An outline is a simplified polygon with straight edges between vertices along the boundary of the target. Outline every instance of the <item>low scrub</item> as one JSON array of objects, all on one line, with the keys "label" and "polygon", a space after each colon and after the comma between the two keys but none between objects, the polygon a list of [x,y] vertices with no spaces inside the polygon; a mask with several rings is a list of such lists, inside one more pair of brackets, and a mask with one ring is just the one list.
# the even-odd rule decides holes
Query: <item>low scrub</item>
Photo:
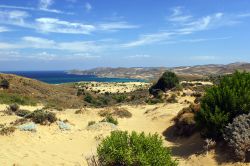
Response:
[{"label": "low scrub", "polygon": [[11,126],[8,127],[4,126],[1,128],[0,129],[0,135],[9,135],[13,133],[15,133],[13,132],[17,129],[15,127]]},{"label": "low scrub", "polygon": [[1,92],[0,95],[0,103],[3,104],[10,104],[14,103],[22,105],[31,105],[33,106],[37,104],[37,101],[36,100],[29,97],[22,96],[18,94],[9,93],[3,92]]},{"label": "low scrub", "polygon": [[156,134],[150,135],[152,134],[146,135],[143,133],[138,134],[135,132],[130,133],[123,131],[113,131],[109,137],[105,138],[97,148],[97,152],[100,165],[107,166],[130,166],[134,165],[138,166],[142,165],[163,166],[176,166],[178,163],[171,158],[171,154],[169,149],[164,147],[162,139]]},{"label": "low scrub", "polygon": [[49,112],[50,111],[40,110],[36,110],[33,112],[28,116],[26,117],[29,118],[35,123],[38,123],[44,125],[55,122],[57,119],[55,113]]},{"label": "low scrub", "polygon": [[250,151],[250,114],[241,115],[235,118],[232,123],[228,124],[225,128],[225,129],[223,133],[224,138],[228,143],[228,144],[234,151],[236,158],[241,161],[245,161],[247,152]]},{"label": "low scrub", "polygon": [[19,110],[15,112],[16,115],[21,117],[25,117],[31,114],[31,111],[23,109],[19,109]]},{"label": "low scrub", "polygon": [[113,118],[113,116],[109,115],[105,117],[101,122],[106,122],[111,123],[117,125],[118,125],[118,123],[117,119]]},{"label": "low scrub", "polygon": [[174,128],[175,126],[175,134],[179,136],[189,136],[193,134],[196,130],[196,123],[194,117],[195,117],[195,113],[199,111],[200,110],[200,106],[198,105],[190,105],[189,107],[183,108],[173,120],[175,123]]}]

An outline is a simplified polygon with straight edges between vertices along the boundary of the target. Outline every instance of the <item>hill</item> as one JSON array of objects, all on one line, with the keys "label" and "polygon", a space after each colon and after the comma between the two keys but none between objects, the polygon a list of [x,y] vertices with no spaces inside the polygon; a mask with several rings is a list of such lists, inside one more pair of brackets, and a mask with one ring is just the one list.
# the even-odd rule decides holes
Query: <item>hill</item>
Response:
[{"label": "hill", "polygon": [[250,71],[250,63],[242,63],[236,62],[238,63],[233,63],[225,65],[212,64],[208,65],[186,66],[168,68],[166,67],[144,67],[122,68],[123,67],[116,68],[104,67],[100,68],[96,68],[88,70],[74,70],[68,71],[69,74],[86,75],[95,75],[101,77],[108,77],[129,78],[143,79],[150,80],[154,80],[158,78],[164,71],[169,70],[173,71],[179,75],[181,77],[183,77],[187,79],[196,79],[205,78],[211,75],[220,75],[225,74],[232,73],[236,70],[243,70]]},{"label": "hill", "polygon": [[41,103],[51,106],[56,107],[61,107],[74,108],[79,107],[84,104],[83,103],[81,99],[76,95],[77,91],[73,86],[69,85],[53,85],[41,82],[36,80],[23,77],[10,74],[1,74],[0,72],[0,81],[4,79],[8,81],[10,83],[10,87],[7,89],[0,89],[1,100],[0,101],[4,101],[4,98],[7,98],[5,102],[9,103],[8,102],[8,98],[14,101],[16,100],[18,101],[27,100],[30,102],[24,102],[24,104],[28,104]]}]

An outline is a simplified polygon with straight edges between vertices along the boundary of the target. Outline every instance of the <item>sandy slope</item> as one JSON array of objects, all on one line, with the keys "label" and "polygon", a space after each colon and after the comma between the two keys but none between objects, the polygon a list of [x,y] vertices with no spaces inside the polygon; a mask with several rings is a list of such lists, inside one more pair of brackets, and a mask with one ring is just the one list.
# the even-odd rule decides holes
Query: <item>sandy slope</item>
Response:
[{"label": "sandy slope", "polygon": [[[16,165],[20,166],[39,165],[53,166],[58,165],[72,166],[83,165],[87,165],[85,157],[96,153],[96,147],[102,138],[109,134],[110,130],[87,130],[86,127],[89,121],[93,120],[98,121],[102,119],[98,114],[99,109],[88,108],[83,114],[75,114],[75,110],[68,110],[56,113],[61,120],[67,119],[73,126],[71,131],[61,131],[56,124],[49,126],[42,126],[38,125],[38,131],[35,133],[19,131],[17,130],[12,136],[0,136],[0,165],[7,166]],[[132,118],[126,119],[119,119],[119,123],[118,128],[122,130],[134,131],[143,131],[147,133],[154,133],[156,132],[160,134],[164,133],[164,143],[165,145],[173,148],[173,156],[179,160],[180,165],[195,166],[218,165],[219,161],[212,151],[208,155],[202,154],[197,156],[195,153],[200,152],[202,148],[202,141],[198,134],[186,139],[177,139],[171,136],[171,128],[172,124],[171,119],[184,107],[188,104],[180,104],[184,99],[193,100],[191,97],[184,97],[179,103],[173,104],[142,105],[134,106],[121,106],[127,109],[133,114]],[[8,123],[16,119],[16,116],[0,116],[0,123]],[[37,109],[34,107],[26,107],[26,109],[32,110]],[[0,110],[4,109],[6,105],[0,105]],[[222,163],[222,165],[234,165],[229,163]]]}]

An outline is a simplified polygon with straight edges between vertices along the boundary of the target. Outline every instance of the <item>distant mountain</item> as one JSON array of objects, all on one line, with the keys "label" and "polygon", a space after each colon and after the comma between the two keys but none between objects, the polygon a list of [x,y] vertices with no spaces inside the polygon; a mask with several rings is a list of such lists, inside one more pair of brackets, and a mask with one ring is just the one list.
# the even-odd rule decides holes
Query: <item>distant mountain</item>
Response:
[{"label": "distant mountain", "polygon": [[96,68],[88,70],[73,70],[66,72],[70,74],[85,75],[95,75],[101,77],[108,77],[129,78],[144,79],[148,80],[152,80],[158,78],[164,71],[169,70],[173,71],[174,72],[180,76],[192,78],[203,78],[212,75],[217,75],[228,74],[233,72],[236,70],[243,70],[250,71],[250,63],[240,62],[235,62],[237,63],[226,64],[228,65],[212,64],[206,65],[188,66],[174,67],[170,68],[164,67],[144,67],[122,68],[124,67],[114,68],[106,67]]}]

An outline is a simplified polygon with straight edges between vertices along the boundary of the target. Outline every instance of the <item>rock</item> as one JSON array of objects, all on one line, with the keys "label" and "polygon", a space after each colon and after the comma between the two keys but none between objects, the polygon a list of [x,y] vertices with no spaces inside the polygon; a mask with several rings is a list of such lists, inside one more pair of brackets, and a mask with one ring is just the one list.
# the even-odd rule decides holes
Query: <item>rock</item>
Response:
[{"label": "rock", "polygon": [[37,131],[36,124],[32,122],[28,123],[27,123],[19,126],[18,128],[22,131],[27,131],[36,132]]},{"label": "rock", "polygon": [[60,129],[63,130],[71,130],[71,125],[68,124],[63,122],[64,121],[58,121],[57,123]]}]

